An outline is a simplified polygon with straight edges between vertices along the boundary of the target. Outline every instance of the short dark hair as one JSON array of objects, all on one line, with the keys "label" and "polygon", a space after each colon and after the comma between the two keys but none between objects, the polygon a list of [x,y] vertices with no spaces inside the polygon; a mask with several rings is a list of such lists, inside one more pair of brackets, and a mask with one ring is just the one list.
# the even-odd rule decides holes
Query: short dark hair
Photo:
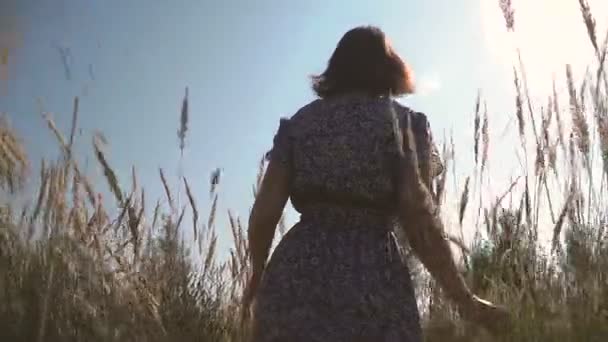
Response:
[{"label": "short dark hair", "polygon": [[327,69],[320,75],[312,76],[312,87],[315,93],[321,98],[325,98],[350,92],[363,92],[372,95],[391,95],[396,96],[414,93],[413,73],[407,65],[393,49],[382,30],[373,26],[359,26],[347,32],[340,40],[328,63]]}]

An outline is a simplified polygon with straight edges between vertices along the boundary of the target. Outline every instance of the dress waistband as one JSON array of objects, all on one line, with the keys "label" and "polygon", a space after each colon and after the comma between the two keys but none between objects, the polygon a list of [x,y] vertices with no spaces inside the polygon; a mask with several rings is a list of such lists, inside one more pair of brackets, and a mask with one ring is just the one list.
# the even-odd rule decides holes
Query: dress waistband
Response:
[{"label": "dress waistband", "polygon": [[308,222],[323,226],[328,226],[329,229],[350,229],[363,228],[387,230],[393,229],[398,222],[397,216],[390,212],[373,208],[355,207],[351,207],[326,203],[316,203],[312,204],[307,204],[299,207],[298,210],[301,214],[301,220],[303,223]]}]

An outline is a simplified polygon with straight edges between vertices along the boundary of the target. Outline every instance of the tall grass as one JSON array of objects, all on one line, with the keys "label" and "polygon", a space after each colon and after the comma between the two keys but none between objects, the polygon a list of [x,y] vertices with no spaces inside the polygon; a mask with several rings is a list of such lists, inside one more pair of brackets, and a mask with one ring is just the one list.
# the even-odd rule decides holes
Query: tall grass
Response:
[{"label": "tall grass", "polygon": [[[165,192],[165,200],[147,198],[133,171],[130,190],[123,187],[106,153],[105,139],[99,135],[92,140],[93,151],[119,212],[111,216],[97,189],[82,171],[72,153],[78,122],[78,99],[74,101],[73,123],[67,139],[48,115],[43,116],[63,153],[57,160],[43,160],[37,176],[40,186],[32,196],[32,206],[19,208],[14,200],[30,175],[28,159],[19,137],[5,118],[0,121],[0,186],[4,195],[0,208],[0,341],[241,341],[246,333],[238,323],[240,296],[248,275],[246,230],[239,218],[229,213],[229,228],[234,242],[227,261],[217,259],[217,188],[221,174],[218,168],[210,177],[208,217],[202,218],[201,199],[191,189],[186,178],[179,179],[180,188],[173,191],[163,170],[159,170],[159,180]],[[493,153],[487,105],[480,94],[475,102],[473,138],[474,171],[460,191],[457,208],[447,208],[446,191],[450,167],[454,168],[455,149],[453,141],[444,143],[443,156],[446,172],[433,183],[433,192],[443,211],[456,210],[460,227],[466,224],[465,216],[475,217],[476,239],[467,245],[461,237],[450,237],[463,256],[464,274],[474,292],[495,302],[508,304],[514,315],[514,330],[503,341],[605,341],[608,337],[608,181],[608,81],[604,69],[608,47],[608,36],[599,42],[591,9],[584,0],[580,0],[581,14],[597,59],[597,69],[587,73],[583,80],[575,80],[570,67],[565,66],[562,80],[567,86],[569,98],[559,98],[556,90],[546,103],[532,104],[523,63],[514,66],[516,136],[520,139],[520,150],[525,159],[520,175],[496,198],[483,198],[484,177],[488,177],[489,156]],[[460,320],[455,309],[444,300],[440,290],[418,265],[404,242],[407,259],[411,261],[428,341],[492,341],[491,337],[476,327]],[[183,153],[188,130],[188,94],[186,90],[178,123],[179,150]],[[516,14],[509,1],[499,1],[508,30],[516,29]],[[539,231],[552,231],[553,240],[546,249],[539,238]],[[253,191],[255,197],[265,166],[263,157]],[[181,231],[190,230],[194,241],[183,241]],[[180,203],[179,192],[186,194],[185,204]],[[282,221],[280,232],[286,232]]]}]

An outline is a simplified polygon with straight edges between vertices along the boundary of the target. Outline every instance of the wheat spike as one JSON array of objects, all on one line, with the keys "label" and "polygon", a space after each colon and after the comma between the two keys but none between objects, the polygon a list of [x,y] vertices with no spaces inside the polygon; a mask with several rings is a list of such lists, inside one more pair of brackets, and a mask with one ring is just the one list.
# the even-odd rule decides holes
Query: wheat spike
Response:
[{"label": "wheat spike", "polygon": [[122,191],[119,185],[118,180],[114,171],[110,166],[101,147],[100,140],[94,137],[93,142],[94,149],[96,157],[102,168],[104,175],[112,193],[113,193],[116,199],[119,204],[123,204],[124,198]]},{"label": "wheat spike", "polygon": [[185,149],[185,144],[186,134],[188,130],[189,113],[188,96],[188,89],[186,86],[184,98],[182,102],[182,105],[180,117],[180,127],[177,134],[180,142],[180,152],[183,156],[184,147]]},{"label": "wheat spike", "polygon": [[481,115],[480,113],[481,95],[482,94],[478,93],[476,101],[475,109],[474,124],[474,154],[475,162],[477,165],[479,158],[479,151],[480,129]]},{"label": "wheat spike", "polygon": [[489,129],[489,121],[487,105],[484,101],[484,113],[483,124],[481,132],[483,146],[482,149],[482,158],[481,167],[483,172],[487,166],[488,157],[490,144]]},{"label": "wheat spike", "polygon": [[583,111],[578,100],[576,89],[575,90],[571,66],[567,64],[566,68],[566,72],[568,88],[570,99],[570,108],[572,112],[574,134],[576,138],[577,147],[584,156],[588,156],[590,149],[590,145],[589,128]]},{"label": "wheat spike", "polygon": [[184,177],[183,179],[186,190],[186,192],[191,208],[193,212],[193,228],[194,238],[196,241],[198,237],[197,235],[198,231],[197,226],[198,228],[199,213],[194,196],[193,195],[190,187],[186,178]]},{"label": "wheat spike", "polygon": [[465,212],[468,204],[469,196],[469,189],[470,177],[467,177],[465,182],[465,186],[463,191],[461,195],[459,207],[459,222],[461,226],[463,221]]},{"label": "wheat spike", "polygon": [[175,205],[171,192],[166,178],[164,174],[164,172],[162,168],[160,168],[159,171],[161,181],[165,191],[165,194],[169,203],[170,208],[173,213],[176,210]]}]

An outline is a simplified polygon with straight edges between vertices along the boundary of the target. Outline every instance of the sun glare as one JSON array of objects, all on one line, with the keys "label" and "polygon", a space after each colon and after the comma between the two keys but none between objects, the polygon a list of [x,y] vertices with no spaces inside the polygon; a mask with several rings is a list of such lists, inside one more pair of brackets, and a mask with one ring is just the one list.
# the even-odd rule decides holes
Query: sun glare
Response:
[{"label": "sun glare", "polygon": [[[579,7],[579,2],[575,0],[512,0],[515,13],[515,32],[507,32],[505,20],[500,9],[498,0],[479,0],[481,8],[481,20],[487,46],[493,55],[502,63],[508,67],[518,63],[516,49],[520,49],[531,89],[535,91],[548,89],[551,85],[553,76],[562,77],[565,71],[564,64],[571,64],[576,76],[581,77],[589,63],[594,63],[592,49]],[[606,37],[608,17],[608,0],[587,0],[596,21],[598,42],[600,46]]]}]

